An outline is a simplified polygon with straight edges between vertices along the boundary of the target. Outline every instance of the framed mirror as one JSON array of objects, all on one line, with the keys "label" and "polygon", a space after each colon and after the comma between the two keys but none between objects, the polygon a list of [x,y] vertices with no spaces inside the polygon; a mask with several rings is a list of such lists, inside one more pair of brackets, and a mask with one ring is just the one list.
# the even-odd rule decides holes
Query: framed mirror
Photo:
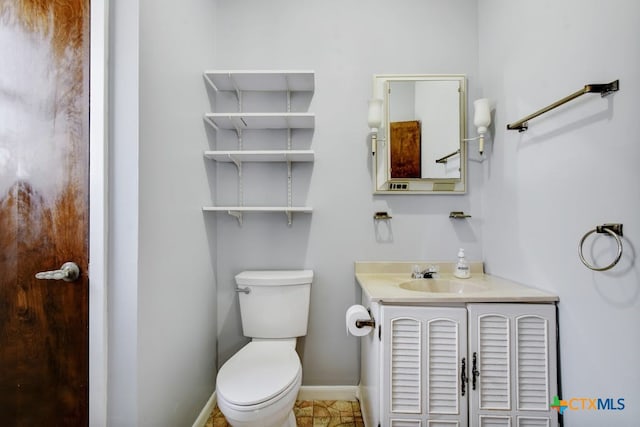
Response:
[{"label": "framed mirror", "polygon": [[464,194],[466,190],[466,165],[467,161],[466,144],[462,143],[466,135],[466,79],[464,75],[374,75],[373,98],[382,99],[382,120],[376,136],[372,138],[374,194]]}]

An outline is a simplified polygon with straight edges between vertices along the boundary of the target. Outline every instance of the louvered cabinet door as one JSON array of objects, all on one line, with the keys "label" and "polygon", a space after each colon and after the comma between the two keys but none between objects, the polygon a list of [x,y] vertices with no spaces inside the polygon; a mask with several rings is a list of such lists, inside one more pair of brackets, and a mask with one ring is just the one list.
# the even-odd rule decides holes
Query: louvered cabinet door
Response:
[{"label": "louvered cabinet door", "polygon": [[469,304],[469,347],[471,392],[470,397],[470,427],[480,427],[498,425],[521,426],[557,426],[557,412],[550,408],[553,396],[557,394],[557,380],[556,313],[554,304]]},{"label": "louvered cabinet door", "polygon": [[466,309],[461,308],[410,307],[384,306],[382,312],[382,371],[383,418],[389,426],[450,427],[461,427],[466,425],[468,410],[466,394],[467,390],[462,388],[461,381],[462,375],[461,366],[463,357],[466,364],[467,342]]},{"label": "louvered cabinet door", "polygon": [[[511,410],[511,383],[510,366],[511,352],[510,319],[506,315],[493,313],[478,315],[477,320],[478,325],[477,330],[478,341],[477,350],[471,355],[472,367],[472,376],[474,364],[482,375],[481,381],[477,383],[478,399],[478,408],[488,410]],[[476,382],[472,377],[472,389]]]}]

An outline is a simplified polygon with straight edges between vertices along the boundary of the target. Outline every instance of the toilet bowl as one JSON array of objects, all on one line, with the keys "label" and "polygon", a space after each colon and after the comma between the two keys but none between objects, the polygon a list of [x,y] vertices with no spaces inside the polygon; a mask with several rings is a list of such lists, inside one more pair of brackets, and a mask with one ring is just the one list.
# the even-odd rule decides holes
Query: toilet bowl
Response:
[{"label": "toilet bowl", "polygon": [[254,340],[245,346],[223,365],[217,377],[217,403],[228,423],[235,427],[263,426],[268,427],[296,427],[293,409],[301,383],[302,374],[300,361],[295,349],[295,339],[283,340]]},{"label": "toilet bowl", "polygon": [[307,335],[310,288],[314,272],[310,270],[274,270],[270,271],[245,271],[238,274],[236,280],[244,336],[253,338],[224,364],[218,373],[216,384],[216,393],[218,406],[229,424],[235,427],[296,427],[296,422],[293,409],[302,380],[302,366],[295,349],[297,337]]}]

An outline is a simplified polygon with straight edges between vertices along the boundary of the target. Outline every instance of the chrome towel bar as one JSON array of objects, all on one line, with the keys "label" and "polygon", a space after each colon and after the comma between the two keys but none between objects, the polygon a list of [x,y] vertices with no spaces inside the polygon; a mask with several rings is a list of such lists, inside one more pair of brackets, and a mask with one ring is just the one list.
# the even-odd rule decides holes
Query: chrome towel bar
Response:
[{"label": "chrome towel bar", "polygon": [[579,97],[587,93],[600,93],[602,97],[609,95],[611,93],[619,90],[619,80],[617,80],[604,84],[587,84],[581,89],[549,105],[513,123],[507,125],[507,130],[517,130],[522,133],[528,129],[528,121],[570,101]]}]

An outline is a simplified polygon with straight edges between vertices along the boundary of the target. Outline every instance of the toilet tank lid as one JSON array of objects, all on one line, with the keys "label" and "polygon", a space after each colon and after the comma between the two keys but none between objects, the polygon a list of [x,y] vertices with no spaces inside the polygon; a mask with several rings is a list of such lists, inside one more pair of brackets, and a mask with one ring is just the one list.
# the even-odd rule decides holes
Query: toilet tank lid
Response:
[{"label": "toilet tank lid", "polygon": [[243,271],[235,276],[237,285],[262,286],[294,285],[309,284],[313,281],[313,270],[261,270],[257,271]]}]

